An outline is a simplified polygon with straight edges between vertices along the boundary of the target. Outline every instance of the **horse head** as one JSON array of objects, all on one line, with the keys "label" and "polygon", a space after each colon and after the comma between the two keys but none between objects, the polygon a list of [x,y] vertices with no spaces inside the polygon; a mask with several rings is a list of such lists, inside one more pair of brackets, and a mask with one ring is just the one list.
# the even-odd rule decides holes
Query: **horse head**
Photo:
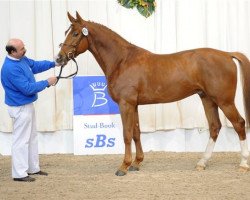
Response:
[{"label": "horse head", "polygon": [[86,26],[86,21],[83,20],[80,15],[76,11],[76,19],[70,15],[69,11],[67,14],[71,24],[67,31],[65,32],[66,38],[64,42],[60,44],[60,51],[57,56],[55,61],[61,65],[66,65],[69,60],[76,57],[80,54],[84,52],[88,49],[88,40],[87,38],[88,34],[88,30]]}]

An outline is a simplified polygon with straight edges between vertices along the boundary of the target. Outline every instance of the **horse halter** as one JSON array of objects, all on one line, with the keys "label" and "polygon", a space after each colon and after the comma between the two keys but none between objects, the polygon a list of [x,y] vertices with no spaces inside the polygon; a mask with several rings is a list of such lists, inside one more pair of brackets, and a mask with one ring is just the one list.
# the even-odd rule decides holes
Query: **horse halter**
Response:
[{"label": "horse halter", "polygon": [[[80,43],[82,39],[83,36],[87,36],[88,34],[88,29],[84,27],[82,30],[82,32],[81,36],[75,44],[72,44],[62,43],[58,46],[60,47],[65,46],[63,45],[73,47],[73,50],[68,52],[67,54],[63,51],[66,56],[67,56],[68,60],[73,60],[75,62],[76,66],[76,71],[73,73],[67,76],[61,76],[62,72],[63,69],[65,65],[62,65],[58,76],[57,75],[57,80],[53,86],[54,86],[58,83],[59,79],[64,79],[73,78],[77,75],[78,71],[78,65],[75,59],[75,54],[76,48]],[[71,26],[66,30],[65,35],[66,35],[69,30],[71,27]]]},{"label": "horse halter", "polygon": [[68,55],[66,56],[73,55],[72,57],[68,57],[69,60],[73,60],[75,62],[76,66],[76,71],[73,73],[67,76],[62,76],[61,73],[62,75],[62,71],[65,65],[62,65],[58,76],[56,76],[57,80],[56,81],[53,85],[54,86],[57,84],[60,79],[64,79],[73,78],[77,75],[78,71],[78,65],[74,57],[74,54],[69,54],[69,53],[73,53],[71,52],[69,52]]}]

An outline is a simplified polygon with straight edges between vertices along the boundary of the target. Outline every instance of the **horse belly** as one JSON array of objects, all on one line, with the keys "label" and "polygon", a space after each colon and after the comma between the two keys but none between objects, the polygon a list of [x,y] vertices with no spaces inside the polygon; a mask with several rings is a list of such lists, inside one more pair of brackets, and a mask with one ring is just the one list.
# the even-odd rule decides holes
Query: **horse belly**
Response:
[{"label": "horse belly", "polygon": [[148,88],[146,90],[140,91],[140,93],[138,95],[138,104],[146,104],[163,103],[167,103],[177,101],[183,99],[196,93],[197,93],[197,90],[187,85],[182,87],[180,86],[175,85],[166,87],[162,87],[160,84],[158,87]]}]

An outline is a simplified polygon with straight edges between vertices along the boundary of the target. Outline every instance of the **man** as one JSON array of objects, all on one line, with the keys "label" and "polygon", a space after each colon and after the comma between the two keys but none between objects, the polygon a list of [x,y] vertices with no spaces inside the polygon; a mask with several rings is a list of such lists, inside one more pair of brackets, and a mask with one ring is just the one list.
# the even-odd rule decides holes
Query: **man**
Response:
[{"label": "man", "polygon": [[25,55],[26,51],[24,43],[19,39],[10,39],[6,46],[6,50],[8,53],[3,64],[1,71],[1,80],[5,93],[5,102],[8,106],[8,111],[11,118],[13,118],[12,165],[12,176],[14,181],[20,181],[31,182],[36,180],[28,175],[48,175],[48,173],[41,171],[39,166],[38,145],[35,117],[35,112],[33,102],[38,99],[37,93],[56,83],[57,77],[51,77],[46,80],[36,81],[33,75],[45,71],[51,68],[55,67],[56,63],[48,61],[35,61],[26,57]]}]

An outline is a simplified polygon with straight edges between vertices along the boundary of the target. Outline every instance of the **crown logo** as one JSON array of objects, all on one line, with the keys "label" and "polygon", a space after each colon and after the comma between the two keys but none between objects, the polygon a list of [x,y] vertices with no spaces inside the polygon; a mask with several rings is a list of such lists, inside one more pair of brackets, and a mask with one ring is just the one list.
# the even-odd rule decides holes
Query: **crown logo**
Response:
[{"label": "crown logo", "polygon": [[105,82],[94,82],[89,85],[91,87],[94,92],[99,91],[104,91],[105,90],[107,86]]}]

